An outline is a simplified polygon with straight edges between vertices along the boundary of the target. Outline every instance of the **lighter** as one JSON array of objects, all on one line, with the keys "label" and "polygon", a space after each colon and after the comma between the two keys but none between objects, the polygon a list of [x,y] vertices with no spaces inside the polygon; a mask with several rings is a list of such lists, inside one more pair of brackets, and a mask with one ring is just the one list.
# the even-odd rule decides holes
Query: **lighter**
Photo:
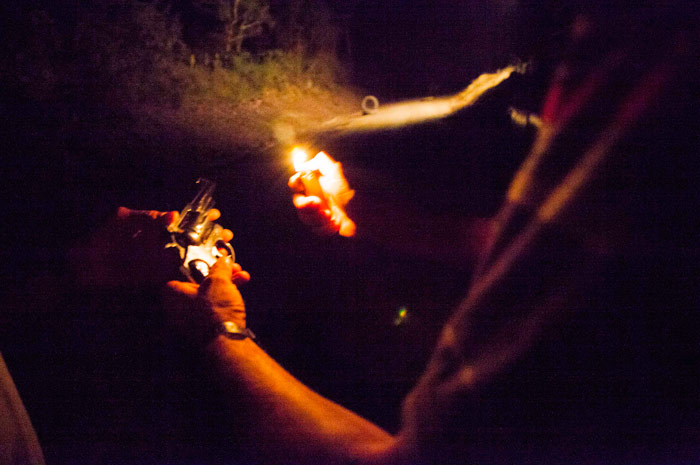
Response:
[{"label": "lighter", "polygon": [[320,183],[320,171],[318,167],[312,166],[308,166],[310,165],[306,151],[296,146],[292,151],[292,158],[295,171],[300,172],[300,179],[304,187],[306,196],[314,196],[320,199],[322,209],[330,209],[329,199],[322,187]]}]

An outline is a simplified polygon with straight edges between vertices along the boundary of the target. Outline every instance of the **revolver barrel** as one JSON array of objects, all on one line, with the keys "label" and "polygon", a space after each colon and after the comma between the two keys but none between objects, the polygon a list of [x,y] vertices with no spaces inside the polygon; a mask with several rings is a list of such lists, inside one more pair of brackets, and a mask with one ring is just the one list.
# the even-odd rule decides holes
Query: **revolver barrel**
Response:
[{"label": "revolver barrel", "polygon": [[200,190],[192,201],[185,206],[179,216],[179,221],[170,227],[170,232],[174,233],[176,241],[183,247],[187,247],[191,245],[199,245],[206,240],[212,229],[214,224],[209,219],[209,213],[214,206],[213,193],[216,183],[204,178],[199,178],[196,184],[201,185]]}]

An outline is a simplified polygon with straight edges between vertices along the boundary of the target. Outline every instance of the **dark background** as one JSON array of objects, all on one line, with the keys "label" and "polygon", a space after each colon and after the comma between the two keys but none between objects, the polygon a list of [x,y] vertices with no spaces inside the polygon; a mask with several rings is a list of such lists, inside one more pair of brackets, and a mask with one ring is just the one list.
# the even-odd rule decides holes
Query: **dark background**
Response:
[{"label": "dark background", "polygon": [[[287,191],[288,161],[276,153],[206,144],[161,126],[143,134],[135,117],[86,92],[85,97],[34,98],[5,89],[2,101],[4,226],[2,236],[3,302],[7,302],[1,346],[50,463],[218,463],[235,454],[245,454],[246,437],[197,358],[163,324],[158,291],[149,289],[115,293],[74,288],[65,260],[67,249],[83,240],[119,206],[177,211],[193,196],[194,180],[203,175],[219,182],[215,197],[222,212],[221,224],[233,230],[237,259],[254,278],[243,290],[251,326],[268,353],[313,388],[395,433],[399,423],[400,403],[424,367],[442,323],[464,293],[469,280],[468,266],[444,264],[397,253],[374,243],[314,237],[298,222]],[[573,10],[546,2],[341,1],[330,5],[349,23],[349,42],[343,50],[355,85],[385,101],[453,92],[462,88],[480,73],[537,55],[528,78],[512,78],[475,107],[438,122],[400,130],[323,141],[331,154],[341,160],[361,202],[363,189],[389,202],[403,202],[457,216],[488,216],[496,210],[512,172],[523,157],[532,134],[511,125],[506,112],[510,105],[536,112],[553,65],[566,52],[559,47]],[[4,39],[9,51],[26,29],[20,7],[5,18]],[[401,307],[409,310],[405,325],[392,324]],[[56,3],[51,7],[58,18],[74,3]]]},{"label": "dark background", "polygon": [[[177,211],[193,197],[195,180],[201,175],[218,181],[215,197],[223,215],[220,222],[234,231],[237,259],[254,277],[244,290],[250,323],[264,348],[284,366],[317,391],[396,432],[402,400],[422,370],[443,321],[464,292],[469,279],[468,268],[398,254],[375,243],[313,237],[297,220],[286,185],[290,170],[286,157],[243,147],[227,148],[157,126],[144,136],[135,117],[92,91],[101,83],[86,82],[84,93],[64,92],[37,97],[6,92],[3,97],[5,227],[3,231],[4,302],[8,302],[2,330],[2,349],[32,419],[49,463],[214,463],[244,452],[245,435],[222,401],[198,359],[164,326],[157,290],[107,291],[76,289],[65,261],[67,250],[84,240],[120,206]],[[329,151],[343,162],[352,186],[379,196],[385,202],[402,202],[457,215],[488,215],[496,208],[511,173],[524,152],[530,133],[512,129],[505,110],[513,101],[513,86],[508,84],[477,108],[440,122],[404,130],[324,141]],[[493,42],[484,35],[496,12],[482,6],[447,2],[353,2],[334,6],[350,23],[350,50],[346,50],[354,84],[385,101],[460,90],[481,72],[510,63],[504,40]],[[9,51],[31,27],[30,5],[9,4],[5,35]],[[71,28],[71,2],[46,5],[62,27]],[[408,309],[408,318],[400,327],[392,324],[400,308]],[[487,51],[488,44],[498,44],[498,50]],[[538,96],[521,100],[531,104]]]}]

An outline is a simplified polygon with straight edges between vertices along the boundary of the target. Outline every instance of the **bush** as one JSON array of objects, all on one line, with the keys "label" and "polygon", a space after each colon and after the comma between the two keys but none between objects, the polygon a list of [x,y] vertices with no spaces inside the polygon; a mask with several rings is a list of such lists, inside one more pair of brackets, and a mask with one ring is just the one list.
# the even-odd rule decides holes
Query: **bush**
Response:
[{"label": "bush", "polygon": [[[278,49],[263,49],[254,55],[245,51],[237,54],[228,54],[202,67],[202,61],[190,66],[191,51],[184,42],[181,24],[170,9],[159,6],[168,3],[133,0],[106,0],[71,3],[62,2],[49,8],[50,0],[44,0],[46,8],[12,5],[3,8],[7,18],[1,21],[5,26],[21,21],[27,37],[19,38],[7,33],[3,36],[10,47],[2,56],[8,65],[0,74],[0,81],[16,95],[24,95],[33,100],[53,99],[58,94],[96,108],[127,106],[137,104],[179,105],[183,98],[216,98],[234,102],[259,98],[266,89],[289,91],[295,88],[332,88],[343,76],[341,67],[331,52],[323,51],[322,43],[334,42],[321,34],[321,25],[330,21],[326,10],[316,10],[316,1],[296,0],[277,12],[294,13],[294,17],[280,24],[282,40],[277,42]],[[60,24],[60,18],[70,18],[75,18],[75,24]]]},{"label": "bush", "polygon": [[212,69],[202,66],[196,66],[190,69],[190,81],[189,93],[191,97],[198,98],[210,97],[235,102],[260,98],[266,89],[281,91],[290,91],[301,88],[317,87],[334,88],[342,77],[341,67],[332,56],[322,55],[307,57],[299,53],[274,50],[255,57],[245,52],[232,58],[231,68]]},{"label": "bush", "polygon": [[188,52],[180,38],[181,34],[179,23],[153,4],[139,1],[124,1],[92,4],[78,10],[78,22],[75,39],[77,60],[76,67],[76,83],[80,88],[88,89],[93,96],[102,96],[113,103],[159,103],[176,104],[181,100],[185,87],[183,58]]}]

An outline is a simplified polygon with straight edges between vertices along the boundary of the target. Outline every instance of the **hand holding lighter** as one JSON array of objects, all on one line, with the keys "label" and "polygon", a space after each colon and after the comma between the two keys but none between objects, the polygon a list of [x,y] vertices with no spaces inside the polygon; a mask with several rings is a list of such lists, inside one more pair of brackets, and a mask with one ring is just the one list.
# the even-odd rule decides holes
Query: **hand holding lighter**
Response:
[{"label": "hand holding lighter", "polygon": [[329,200],[320,183],[320,174],[319,170],[315,170],[311,171],[305,171],[301,172],[300,178],[304,188],[306,196],[314,196],[319,198],[321,202],[321,208],[325,210],[330,208]]}]

